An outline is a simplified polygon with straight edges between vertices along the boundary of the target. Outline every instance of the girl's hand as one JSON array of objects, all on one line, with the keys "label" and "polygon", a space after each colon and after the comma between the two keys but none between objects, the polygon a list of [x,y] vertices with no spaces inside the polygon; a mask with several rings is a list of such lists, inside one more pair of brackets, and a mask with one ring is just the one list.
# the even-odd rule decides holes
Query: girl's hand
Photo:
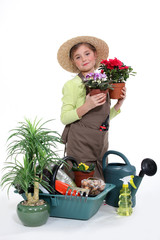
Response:
[{"label": "girl's hand", "polygon": [[98,94],[95,95],[91,96],[90,95],[89,93],[86,97],[86,100],[84,104],[77,109],[77,114],[79,117],[80,119],[83,116],[92,109],[98,106],[99,106],[103,105],[106,101],[106,94],[102,93]]},{"label": "girl's hand", "polygon": [[118,100],[119,103],[124,102],[124,101],[126,97],[126,87],[123,87],[122,92],[121,99]]},{"label": "girl's hand", "polygon": [[114,107],[116,111],[118,111],[122,105],[124,101],[126,98],[126,87],[123,87],[122,92],[121,98],[119,99],[118,100],[115,106]]},{"label": "girl's hand", "polygon": [[90,95],[89,93],[86,97],[86,102],[84,103],[88,106],[88,110],[90,110],[98,106],[99,106],[103,105],[106,101],[106,95],[104,93],[100,93],[95,95],[91,96]]}]

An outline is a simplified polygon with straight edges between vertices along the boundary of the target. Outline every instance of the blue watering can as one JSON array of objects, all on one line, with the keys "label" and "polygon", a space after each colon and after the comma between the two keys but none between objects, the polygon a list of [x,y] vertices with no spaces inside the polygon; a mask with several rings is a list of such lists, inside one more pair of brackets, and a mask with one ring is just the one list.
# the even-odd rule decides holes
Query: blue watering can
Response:
[{"label": "blue watering can", "polygon": [[[157,170],[157,166],[155,162],[151,159],[147,158],[142,161],[141,166],[141,170],[138,177],[137,175],[136,177],[136,168],[132,165],[130,163],[126,156],[121,153],[116,151],[110,150],[105,153],[102,160],[102,164],[104,177],[106,183],[111,183],[115,185],[116,187],[108,193],[108,194],[105,199],[107,204],[118,208],[119,194],[122,187],[122,181],[119,179],[125,177],[125,176],[134,175],[134,182],[137,188],[135,189],[130,186],[129,186],[131,191],[132,199],[132,206],[133,208],[136,204],[136,193],[140,185],[144,175],[145,174],[149,176],[153,176],[156,172]],[[124,160],[124,163],[107,163],[106,159],[111,153],[120,157]]]}]

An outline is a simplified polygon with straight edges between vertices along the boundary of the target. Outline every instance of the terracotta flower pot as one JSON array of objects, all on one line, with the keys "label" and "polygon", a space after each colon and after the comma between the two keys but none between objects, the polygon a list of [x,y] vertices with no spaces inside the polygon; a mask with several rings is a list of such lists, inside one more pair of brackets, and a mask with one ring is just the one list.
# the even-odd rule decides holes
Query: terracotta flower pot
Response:
[{"label": "terracotta flower pot", "polygon": [[96,89],[91,89],[89,90],[90,92],[90,96],[91,96],[101,93],[105,93],[107,96],[108,90],[109,89],[104,90]]},{"label": "terracotta flower pot", "polygon": [[90,177],[93,177],[94,173],[94,171],[90,172],[75,171],[74,172],[75,178],[75,182],[77,186],[77,187],[81,187],[81,181],[84,179],[86,179]]},{"label": "terracotta flower pot", "polygon": [[111,99],[120,99],[122,94],[122,89],[125,85],[125,83],[113,83],[112,85],[114,89],[113,90],[109,89],[109,94]]}]

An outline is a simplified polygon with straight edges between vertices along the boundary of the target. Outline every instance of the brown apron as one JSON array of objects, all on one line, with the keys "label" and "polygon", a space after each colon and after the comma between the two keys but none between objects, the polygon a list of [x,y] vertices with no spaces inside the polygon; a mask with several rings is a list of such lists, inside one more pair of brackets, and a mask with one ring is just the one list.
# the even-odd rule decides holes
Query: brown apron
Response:
[{"label": "brown apron", "polygon": [[[81,118],[81,119],[66,126],[63,132],[62,137],[63,142],[66,144],[65,147],[67,156],[70,156],[75,158],[78,164],[82,162],[88,165],[94,162],[95,166],[95,172],[94,176],[103,179],[102,162],[103,155],[107,151],[108,147],[108,131],[98,131],[101,125],[106,119],[110,112],[110,104],[109,93],[106,99],[106,103],[91,110]],[[69,175],[72,177],[73,179],[73,175]],[[83,79],[83,78],[79,75]]]}]

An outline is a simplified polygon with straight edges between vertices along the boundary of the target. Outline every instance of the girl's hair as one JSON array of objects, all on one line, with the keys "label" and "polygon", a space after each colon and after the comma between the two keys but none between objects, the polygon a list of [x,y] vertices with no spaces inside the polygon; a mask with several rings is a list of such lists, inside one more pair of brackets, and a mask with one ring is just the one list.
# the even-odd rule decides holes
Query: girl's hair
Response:
[{"label": "girl's hair", "polygon": [[96,52],[96,48],[92,45],[90,43],[84,42],[80,42],[82,43],[79,43],[73,46],[70,50],[69,55],[70,59],[73,59],[73,55],[76,50],[82,45],[85,45],[91,50],[95,53]]}]

